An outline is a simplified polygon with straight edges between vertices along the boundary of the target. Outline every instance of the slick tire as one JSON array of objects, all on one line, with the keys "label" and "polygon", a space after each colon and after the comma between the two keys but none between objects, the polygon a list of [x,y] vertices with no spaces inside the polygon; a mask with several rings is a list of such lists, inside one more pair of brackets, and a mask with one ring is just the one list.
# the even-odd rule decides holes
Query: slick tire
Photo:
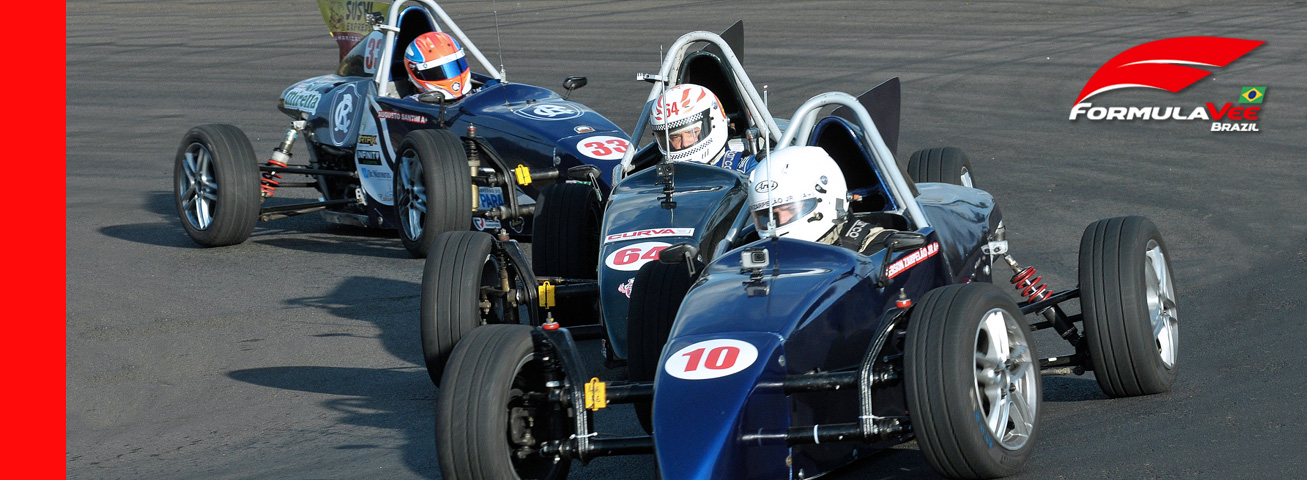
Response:
[{"label": "slick tire", "polygon": [[1029,328],[1014,301],[996,286],[985,282],[945,286],[928,292],[912,311],[908,327],[904,360],[906,394],[911,421],[921,450],[934,470],[945,477],[970,479],[1002,477],[1016,473],[1023,467],[1033,450],[1042,398],[1038,359],[1028,339]]},{"label": "slick tire", "polygon": [[916,183],[937,182],[970,187],[974,187],[974,171],[968,157],[964,151],[955,147],[941,147],[919,150],[913,153],[909,159],[907,171]]},{"label": "slick tire", "polygon": [[546,186],[538,196],[536,209],[533,220],[532,265],[537,276],[550,276],[574,279],[595,279],[597,275],[601,213],[600,197],[594,188],[588,185],[573,183],[560,183]]},{"label": "slick tire", "polygon": [[1145,217],[1131,216],[1097,221],[1086,228],[1081,240],[1079,258],[1079,277],[1085,336],[1095,376],[1102,390],[1111,397],[1127,397],[1167,392],[1177,378],[1179,331],[1174,288],[1166,246],[1157,227]]},{"label": "slick tire", "polygon": [[435,238],[425,263],[421,287],[420,310],[420,332],[424,359],[431,380],[439,387],[446,362],[459,340],[484,323],[479,306],[481,286],[499,279],[491,257],[493,237],[485,232],[457,231],[443,233]]},{"label": "slick tire", "polygon": [[[637,273],[633,282],[628,312],[627,345],[629,379],[633,382],[652,382],[658,370],[662,351],[667,341],[678,310],[692,283],[686,264],[665,264],[653,260],[642,266]],[[634,406],[638,420],[646,432],[652,432],[651,413],[652,405],[648,402],[635,402]],[[703,266],[696,264],[696,272]]]},{"label": "slick tire", "polygon": [[180,220],[188,236],[199,245],[209,247],[224,246],[242,243],[250,237],[258,219],[261,200],[258,160],[247,136],[238,128],[232,125],[217,124],[193,127],[183,138],[176,155],[173,181],[175,203]]},{"label": "slick tire", "polygon": [[453,351],[436,401],[435,440],[442,477],[452,479],[564,479],[570,467],[570,460],[555,461],[534,454],[520,460],[511,452],[535,442],[536,448],[545,442],[567,438],[552,438],[554,434],[575,431],[565,413],[566,409],[549,403],[541,362],[535,355],[531,327],[523,325],[490,325],[471,332]]},{"label": "slick tire", "polygon": [[415,258],[425,258],[434,238],[442,232],[467,230],[471,227],[472,213],[472,190],[471,177],[462,141],[447,129],[414,130],[406,136],[400,145],[394,184],[395,207],[399,225],[399,236],[406,250]]}]

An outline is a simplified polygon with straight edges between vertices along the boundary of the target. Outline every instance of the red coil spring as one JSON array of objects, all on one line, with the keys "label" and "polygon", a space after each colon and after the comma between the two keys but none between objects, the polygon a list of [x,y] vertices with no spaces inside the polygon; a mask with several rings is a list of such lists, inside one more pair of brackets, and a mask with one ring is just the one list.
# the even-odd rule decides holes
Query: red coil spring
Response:
[{"label": "red coil spring", "polygon": [[[263,196],[270,197],[274,195],[276,190],[279,185],[279,181],[282,177],[275,172],[265,171],[262,175],[260,188]],[[266,162],[271,166],[284,168],[288,165],[275,159],[270,159]]]},{"label": "red coil spring", "polygon": [[1043,300],[1049,296],[1048,288],[1046,284],[1041,284],[1042,277],[1036,276],[1037,272],[1034,267],[1027,267],[1012,277],[1011,282],[1020,291],[1020,295],[1027,298],[1029,302],[1035,302]]}]

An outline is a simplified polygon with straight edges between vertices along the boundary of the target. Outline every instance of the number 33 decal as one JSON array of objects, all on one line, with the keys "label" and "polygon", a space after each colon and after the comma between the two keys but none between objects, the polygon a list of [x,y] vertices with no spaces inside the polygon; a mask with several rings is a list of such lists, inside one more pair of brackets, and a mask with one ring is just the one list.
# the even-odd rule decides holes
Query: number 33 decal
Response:
[{"label": "number 33 decal", "polygon": [[724,377],[741,371],[753,364],[758,356],[758,350],[751,344],[743,341],[731,339],[718,339],[696,343],[681,349],[669,357],[664,367],[667,373],[677,378],[688,380],[700,380]]},{"label": "number 33 decal", "polygon": [[615,160],[620,159],[627,150],[629,146],[629,141],[621,138],[610,136],[594,136],[583,139],[577,143],[577,150],[582,154],[592,158],[604,160]]}]

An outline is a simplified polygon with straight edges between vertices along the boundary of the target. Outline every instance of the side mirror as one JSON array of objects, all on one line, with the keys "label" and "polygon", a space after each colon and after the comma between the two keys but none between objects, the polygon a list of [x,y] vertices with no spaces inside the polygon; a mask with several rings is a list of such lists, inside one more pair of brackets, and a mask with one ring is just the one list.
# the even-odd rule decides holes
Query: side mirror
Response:
[{"label": "side mirror", "polygon": [[586,76],[568,76],[565,80],[563,84],[564,89],[567,91],[567,95],[565,95],[564,99],[568,98],[574,90],[581,88],[587,85],[588,82]]},{"label": "side mirror", "polygon": [[894,252],[909,250],[917,248],[925,244],[927,238],[921,233],[900,231],[892,234],[884,240],[887,251]]},{"label": "side mirror", "polygon": [[690,243],[680,243],[665,248],[659,252],[658,258],[661,263],[668,264],[673,264],[686,263],[697,257],[698,253],[698,248]]}]

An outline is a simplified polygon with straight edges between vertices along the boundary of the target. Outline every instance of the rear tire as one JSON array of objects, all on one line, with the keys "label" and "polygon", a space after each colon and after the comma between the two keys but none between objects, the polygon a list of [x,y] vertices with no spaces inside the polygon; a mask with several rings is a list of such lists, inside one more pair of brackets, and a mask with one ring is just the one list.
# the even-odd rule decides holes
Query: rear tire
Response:
[{"label": "rear tire", "polygon": [[[692,283],[687,266],[683,264],[665,264],[653,260],[642,266],[634,278],[628,312],[627,348],[629,380],[633,382],[652,382],[658,370],[662,351],[667,341],[679,307]],[[637,419],[646,432],[652,432],[651,413],[651,402],[634,402]]]},{"label": "rear tire", "polygon": [[[492,254],[493,240],[488,233],[468,231],[444,232],[436,237],[425,265],[421,287],[420,318],[421,338],[425,363],[431,380],[438,386],[450,353],[461,339],[480,326],[492,323],[519,323],[519,311],[508,304],[505,299],[488,296],[489,312],[483,313],[480,305],[482,287],[500,287],[499,260]],[[519,279],[513,278],[514,288],[522,288]],[[515,270],[509,267],[510,276]]]},{"label": "rear tire", "polygon": [[425,257],[434,238],[442,232],[467,230],[471,227],[472,211],[472,194],[471,175],[462,141],[447,129],[415,130],[406,136],[400,146],[394,183],[395,210],[399,221],[399,236],[406,249],[415,258]]},{"label": "rear tire", "polygon": [[531,327],[523,325],[490,325],[472,332],[453,351],[436,403],[435,440],[442,477],[453,479],[564,479],[570,468],[570,461],[553,461],[535,456],[518,460],[513,454],[514,449],[566,438],[574,429],[560,404],[547,402],[548,393],[540,359],[535,355]]},{"label": "rear tire", "polygon": [[1079,260],[1079,276],[1085,332],[1095,377],[1104,392],[1114,398],[1167,392],[1177,378],[1179,331],[1174,288],[1165,244],[1155,224],[1143,217],[1132,216],[1101,220],[1087,227],[1081,241]]},{"label": "rear tire", "polygon": [[183,227],[190,238],[200,245],[210,247],[240,244],[249,238],[258,220],[261,201],[257,158],[248,138],[240,129],[231,125],[217,124],[193,127],[184,137],[176,155],[173,181],[175,204]]},{"label": "rear tire", "polygon": [[909,174],[916,183],[934,182],[965,186],[974,188],[974,171],[968,157],[964,151],[955,147],[941,147],[919,150],[913,153],[909,161],[907,169]]},{"label": "rear tire", "polygon": [[1038,359],[1027,336],[1029,329],[1015,302],[996,286],[985,282],[945,286],[928,292],[913,310],[908,328],[905,355],[905,383],[909,412],[918,443],[928,462],[940,475],[953,478],[993,478],[1014,474],[1024,466],[1033,450],[1042,396]]}]

